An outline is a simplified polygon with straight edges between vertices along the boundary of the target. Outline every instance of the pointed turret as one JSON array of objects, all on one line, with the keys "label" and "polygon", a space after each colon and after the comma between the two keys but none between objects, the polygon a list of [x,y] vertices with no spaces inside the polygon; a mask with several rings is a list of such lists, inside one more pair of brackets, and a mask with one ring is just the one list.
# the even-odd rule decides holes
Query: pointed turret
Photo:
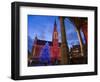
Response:
[{"label": "pointed turret", "polygon": [[35,52],[37,45],[37,34],[34,39],[33,48],[32,47],[32,52],[33,58],[35,56]]},{"label": "pointed turret", "polygon": [[57,32],[57,25],[55,20],[54,27],[54,32]]},{"label": "pointed turret", "polygon": [[57,40],[58,42],[58,37],[57,26],[56,22],[55,20],[54,27],[52,40],[54,40],[52,41]]}]

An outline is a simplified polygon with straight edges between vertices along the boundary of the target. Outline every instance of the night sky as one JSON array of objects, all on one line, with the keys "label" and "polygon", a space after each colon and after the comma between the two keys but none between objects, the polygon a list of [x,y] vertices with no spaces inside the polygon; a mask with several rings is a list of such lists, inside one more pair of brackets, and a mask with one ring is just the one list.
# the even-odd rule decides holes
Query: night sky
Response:
[{"label": "night sky", "polygon": [[[38,39],[48,41],[52,41],[52,36],[54,28],[54,24],[56,20],[58,34],[59,38],[59,42],[61,42],[61,37],[60,24],[59,17],[57,16],[43,16],[31,15],[26,16],[28,17],[28,48],[30,52],[32,47],[32,45],[35,37],[36,35]],[[75,32],[75,27],[67,17],[66,16],[64,23],[65,23],[66,35],[67,41],[69,48],[73,46],[71,45],[75,45],[79,44],[79,42],[76,31]],[[84,37],[82,32],[81,31],[82,38],[84,43],[85,43]]]}]

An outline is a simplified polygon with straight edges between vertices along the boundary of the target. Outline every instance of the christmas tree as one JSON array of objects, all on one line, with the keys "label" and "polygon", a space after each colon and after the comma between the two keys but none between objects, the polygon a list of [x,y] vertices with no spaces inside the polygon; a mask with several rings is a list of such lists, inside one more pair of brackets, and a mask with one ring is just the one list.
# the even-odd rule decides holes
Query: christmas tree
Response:
[{"label": "christmas tree", "polygon": [[44,65],[50,65],[50,48],[48,42],[47,42],[41,50],[40,55],[40,63]]}]

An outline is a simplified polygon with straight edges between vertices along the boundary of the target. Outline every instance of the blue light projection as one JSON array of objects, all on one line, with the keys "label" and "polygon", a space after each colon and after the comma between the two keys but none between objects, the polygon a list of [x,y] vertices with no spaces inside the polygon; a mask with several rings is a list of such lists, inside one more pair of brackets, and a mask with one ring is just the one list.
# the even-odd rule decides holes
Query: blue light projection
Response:
[{"label": "blue light projection", "polygon": [[50,58],[51,60],[50,55],[50,48],[48,42],[47,42],[43,48],[41,50],[40,55],[40,59],[39,57],[41,64],[47,65],[50,65],[50,60],[51,62]]}]

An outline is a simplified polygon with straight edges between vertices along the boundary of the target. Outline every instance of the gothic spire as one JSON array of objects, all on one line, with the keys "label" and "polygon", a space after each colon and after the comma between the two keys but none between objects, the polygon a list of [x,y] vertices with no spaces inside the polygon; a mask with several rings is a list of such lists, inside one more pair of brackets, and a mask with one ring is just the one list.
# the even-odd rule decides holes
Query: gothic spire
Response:
[{"label": "gothic spire", "polygon": [[55,19],[54,26],[54,32],[57,31],[57,26],[56,21]]}]

